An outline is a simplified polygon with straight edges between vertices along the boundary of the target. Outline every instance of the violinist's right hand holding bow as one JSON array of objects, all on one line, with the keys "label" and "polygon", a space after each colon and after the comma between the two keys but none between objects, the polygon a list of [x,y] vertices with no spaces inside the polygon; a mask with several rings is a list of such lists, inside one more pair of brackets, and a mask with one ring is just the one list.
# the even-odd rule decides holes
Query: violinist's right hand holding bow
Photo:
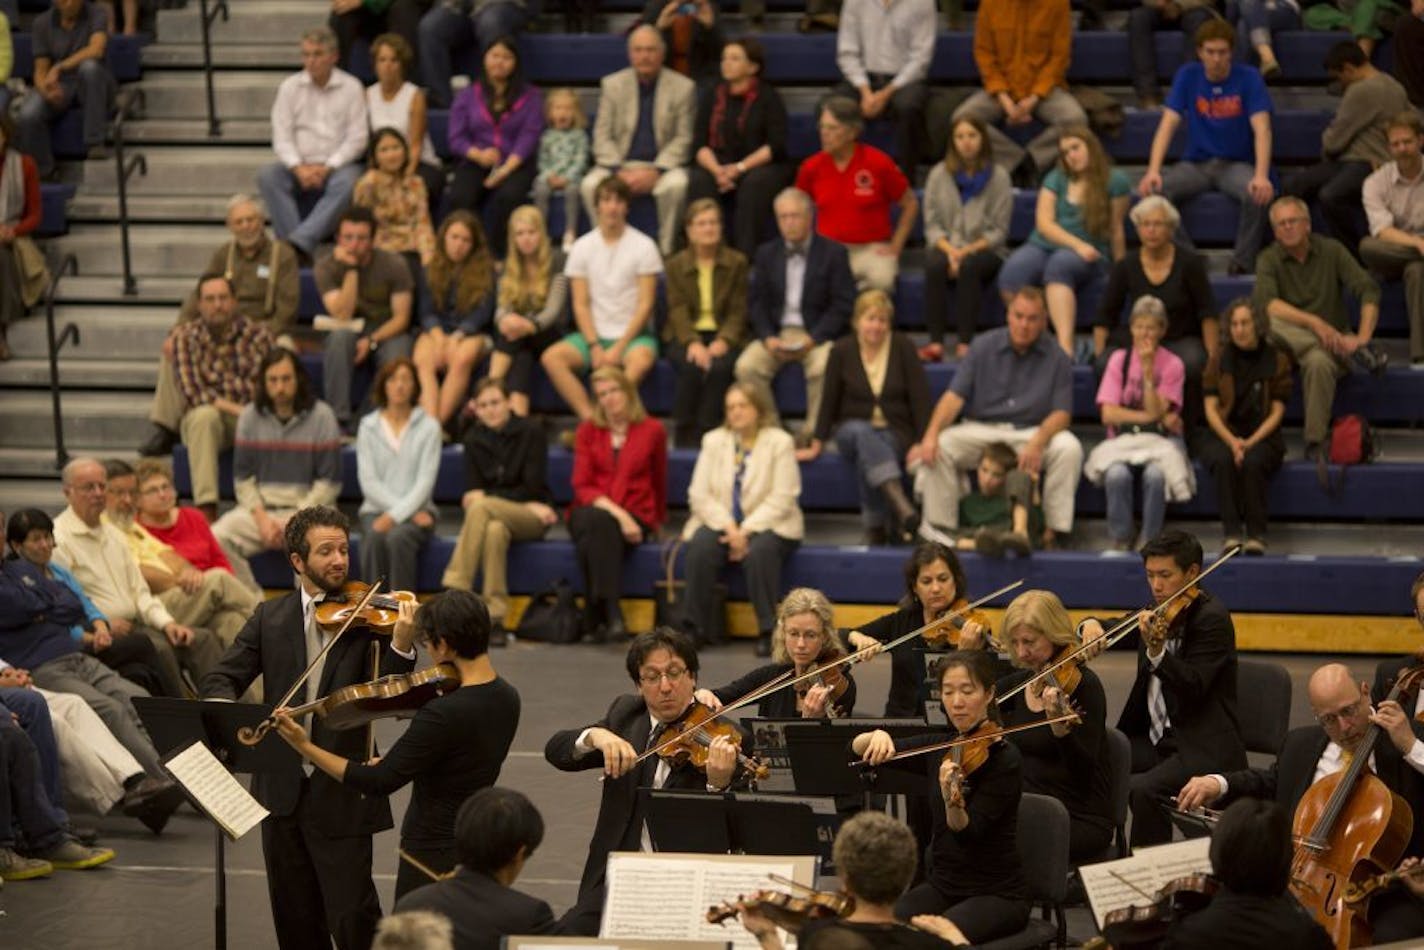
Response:
[{"label": "violinist's right hand holding bow", "polygon": [[852,751],[871,765],[878,765],[885,761],[895,754],[896,750],[893,738],[883,730],[875,730],[870,732],[857,735],[852,742]]},{"label": "violinist's right hand holding bow", "polygon": [[1177,794],[1177,808],[1184,812],[1188,812],[1208,806],[1221,797],[1223,792],[1220,782],[1213,775],[1191,777]]},{"label": "violinist's right hand holding bow", "polygon": [[604,776],[615,779],[621,777],[631,769],[637,757],[637,753],[631,744],[611,731],[600,727],[595,727],[589,730],[586,739],[587,744],[604,756]]}]

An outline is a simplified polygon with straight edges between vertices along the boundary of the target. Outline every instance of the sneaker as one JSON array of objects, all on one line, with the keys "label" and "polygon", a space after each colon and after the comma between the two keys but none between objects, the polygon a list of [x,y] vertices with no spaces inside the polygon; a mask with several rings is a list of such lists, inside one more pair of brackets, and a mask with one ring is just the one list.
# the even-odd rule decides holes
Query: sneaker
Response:
[{"label": "sneaker", "polygon": [[154,423],[148,438],[138,449],[138,455],[145,457],[158,457],[170,455],[174,446],[179,440],[179,435],[167,427]]},{"label": "sneaker", "polygon": [[111,861],[115,856],[115,852],[109,848],[87,847],[72,839],[66,839],[64,842],[44,853],[42,859],[50,864],[53,868],[63,870],[81,870],[90,869]]},{"label": "sneaker", "polygon": [[918,348],[917,355],[921,362],[928,363],[937,363],[942,361],[944,356],[944,346],[940,343],[932,342]]},{"label": "sneaker", "polygon": [[50,875],[55,868],[47,861],[25,857],[8,848],[0,848],[0,880],[13,881],[27,880]]},{"label": "sneaker", "polygon": [[1363,370],[1376,376],[1383,375],[1387,369],[1388,363],[1388,353],[1368,343],[1360,346],[1355,350],[1353,357],[1355,364]]},{"label": "sneaker", "polygon": [[1223,555],[1227,554],[1242,544],[1242,538],[1229,536],[1223,540],[1221,551]]},{"label": "sneaker", "polygon": [[492,623],[489,639],[489,647],[503,647],[507,646],[509,639],[509,631],[504,625],[502,621],[496,621]]},{"label": "sneaker", "polygon": [[1248,538],[1243,545],[1243,553],[1248,556],[1258,557],[1266,555],[1267,549],[1266,543],[1263,539],[1255,538]]},{"label": "sneaker", "polygon": [[1274,83],[1280,80],[1284,74],[1281,65],[1274,60],[1261,64],[1260,71],[1263,78],[1267,83]]},{"label": "sneaker", "polygon": [[120,804],[124,814],[138,819],[155,834],[161,833],[173,813],[182,805],[186,798],[181,788],[171,780],[149,777],[145,777],[126,793]]}]

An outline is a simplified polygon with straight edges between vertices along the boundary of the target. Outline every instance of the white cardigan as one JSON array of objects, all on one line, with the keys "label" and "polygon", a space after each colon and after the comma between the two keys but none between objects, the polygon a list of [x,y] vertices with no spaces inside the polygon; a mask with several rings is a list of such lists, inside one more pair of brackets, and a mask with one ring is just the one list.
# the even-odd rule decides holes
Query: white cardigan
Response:
[{"label": "white cardigan", "polygon": [[[804,535],[803,515],[799,506],[801,479],[792,436],[781,428],[769,426],[761,430],[746,463],[741,497],[744,516],[741,526],[747,534],[768,531],[790,540],[801,540]],[[708,432],[703,439],[688,491],[688,502],[691,515],[681,534],[685,542],[703,525],[719,532],[732,525],[731,501],[736,471],[736,436],[723,425]]]}]

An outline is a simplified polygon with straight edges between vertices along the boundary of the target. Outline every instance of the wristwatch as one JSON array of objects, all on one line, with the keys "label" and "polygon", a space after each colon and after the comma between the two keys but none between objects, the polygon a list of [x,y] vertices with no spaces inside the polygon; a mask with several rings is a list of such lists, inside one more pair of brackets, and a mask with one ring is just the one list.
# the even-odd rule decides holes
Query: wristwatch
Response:
[{"label": "wristwatch", "polygon": [[380,342],[372,335],[367,335],[365,338],[368,344],[368,350],[370,353],[374,353],[378,350]]},{"label": "wristwatch", "polygon": [[738,161],[735,166],[740,174],[745,175],[748,169],[744,161]]}]

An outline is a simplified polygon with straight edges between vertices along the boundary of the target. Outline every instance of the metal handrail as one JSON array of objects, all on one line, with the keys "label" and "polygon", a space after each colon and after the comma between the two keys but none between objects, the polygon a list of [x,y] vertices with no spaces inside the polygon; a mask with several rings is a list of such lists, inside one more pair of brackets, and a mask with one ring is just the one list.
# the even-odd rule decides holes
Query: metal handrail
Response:
[{"label": "metal handrail", "polygon": [[229,22],[228,0],[216,0],[216,4],[209,10],[208,0],[200,0],[200,17],[202,40],[203,66],[205,77],[209,137],[221,137],[221,122],[217,117],[210,32],[212,22],[220,15],[224,23]]},{"label": "metal handrail", "polygon": [[144,154],[137,154],[126,160],[125,154],[124,128],[126,120],[143,111],[146,106],[146,98],[142,89],[130,89],[120,96],[117,112],[110,126],[110,135],[114,143],[117,179],[123,272],[123,295],[130,296],[137,295],[137,284],[132,271],[127,193],[128,180],[136,170],[147,175],[147,162]]},{"label": "metal handrail", "polygon": [[57,337],[55,325],[55,301],[60,280],[68,273],[78,274],[78,262],[75,254],[68,252],[52,275],[45,294],[45,312],[47,335],[50,382],[56,455],[56,469],[62,469],[69,459],[65,448],[61,407],[58,356],[61,349],[70,341],[78,346],[80,338],[78,325],[73,322],[68,323]]}]

